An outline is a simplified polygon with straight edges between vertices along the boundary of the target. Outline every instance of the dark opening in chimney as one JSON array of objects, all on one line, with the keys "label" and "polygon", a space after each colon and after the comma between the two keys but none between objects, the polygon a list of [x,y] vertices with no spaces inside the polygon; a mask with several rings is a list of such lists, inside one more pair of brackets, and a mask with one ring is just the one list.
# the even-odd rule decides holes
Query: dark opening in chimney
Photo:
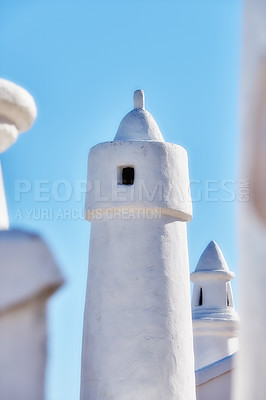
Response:
[{"label": "dark opening in chimney", "polygon": [[134,168],[132,167],[126,167],[122,169],[122,184],[127,185],[133,185],[134,183]]}]

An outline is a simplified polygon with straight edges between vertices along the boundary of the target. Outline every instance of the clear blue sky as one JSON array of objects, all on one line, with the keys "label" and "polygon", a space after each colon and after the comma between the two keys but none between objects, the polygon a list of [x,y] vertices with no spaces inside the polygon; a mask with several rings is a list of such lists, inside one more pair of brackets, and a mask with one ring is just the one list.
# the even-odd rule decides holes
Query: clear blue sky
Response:
[{"label": "clear blue sky", "polygon": [[[67,281],[66,286],[51,300],[49,308],[49,359],[47,379],[47,400],[74,400],[79,398],[79,385],[83,311],[86,281],[90,224],[80,219],[59,219],[55,217],[59,210],[83,209],[83,201],[76,198],[74,191],[69,201],[57,202],[51,193],[58,180],[66,180],[74,184],[78,180],[85,180],[88,150],[96,143],[113,139],[120,120],[132,107],[132,91],[140,88],[145,90],[147,107],[157,121],[166,141],[180,144],[187,149],[189,157],[190,178],[201,182],[191,186],[194,200],[194,218],[188,227],[190,266],[192,271],[202,251],[211,239],[216,240],[222,249],[229,265],[234,272],[237,267],[236,221],[236,201],[231,201],[231,195],[222,188],[224,180],[237,180],[239,130],[238,125],[238,111],[240,75],[242,1],[238,0],[142,0],[129,1],[49,0],[3,0],[0,7],[0,76],[20,84],[32,93],[36,101],[39,115],[31,131],[22,135],[14,146],[1,156],[7,195],[11,225],[39,231],[53,249]],[[22,196],[21,202],[15,200],[15,180],[26,180],[32,182],[32,190]],[[42,185],[49,193],[43,193],[44,198],[50,197],[49,201],[34,201],[35,186],[40,180],[44,181]],[[51,220],[27,215],[26,210],[34,209],[36,214],[42,207],[53,211]],[[219,192],[206,193],[206,184]],[[18,208],[22,211],[23,219],[15,218]],[[230,183],[226,187],[236,189],[236,184]],[[235,298],[238,287],[234,284]],[[63,184],[60,189],[65,196]]]}]

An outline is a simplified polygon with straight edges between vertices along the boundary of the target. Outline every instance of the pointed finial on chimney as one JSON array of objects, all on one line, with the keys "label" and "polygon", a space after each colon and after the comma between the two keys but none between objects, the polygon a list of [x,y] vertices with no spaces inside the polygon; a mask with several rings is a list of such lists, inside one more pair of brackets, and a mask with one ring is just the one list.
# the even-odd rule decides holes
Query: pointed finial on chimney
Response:
[{"label": "pointed finial on chimney", "polygon": [[136,90],[134,93],[134,108],[137,109],[145,109],[145,100],[144,91],[142,90]]}]

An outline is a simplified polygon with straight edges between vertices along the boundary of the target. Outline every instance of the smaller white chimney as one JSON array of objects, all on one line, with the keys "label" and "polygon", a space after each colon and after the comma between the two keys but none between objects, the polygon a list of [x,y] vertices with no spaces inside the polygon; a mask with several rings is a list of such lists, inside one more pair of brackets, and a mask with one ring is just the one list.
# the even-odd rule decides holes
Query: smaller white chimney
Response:
[{"label": "smaller white chimney", "polygon": [[234,273],[230,271],[219,247],[214,241],[211,241],[201,256],[195,270],[191,275],[191,280],[194,284],[192,303],[192,310],[194,341],[195,365],[196,370],[212,363],[220,360],[238,350],[239,318],[234,306],[230,280],[234,278]]}]

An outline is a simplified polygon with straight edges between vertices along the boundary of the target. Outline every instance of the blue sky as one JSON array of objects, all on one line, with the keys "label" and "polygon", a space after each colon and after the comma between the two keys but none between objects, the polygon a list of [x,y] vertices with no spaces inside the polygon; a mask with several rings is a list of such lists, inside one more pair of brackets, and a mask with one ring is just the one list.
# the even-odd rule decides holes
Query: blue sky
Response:
[{"label": "blue sky", "polygon": [[[236,202],[223,186],[236,191],[239,139],[238,115],[240,77],[242,0],[137,0],[133,1],[31,0],[3,0],[0,7],[0,76],[20,84],[31,92],[37,103],[38,117],[32,129],[20,137],[16,144],[1,156],[11,225],[39,231],[52,248],[66,278],[67,284],[51,301],[49,307],[49,358],[47,378],[47,400],[73,400],[79,398],[79,385],[83,311],[87,269],[90,224],[78,218],[55,218],[60,210],[83,209],[83,199],[76,198],[75,181],[85,181],[88,150],[96,143],[113,139],[120,121],[132,107],[132,96],[135,89],[144,89],[146,96],[146,106],[157,122],[166,141],[179,144],[187,148],[192,187],[194,218],[188,227],[190,267],[193,271],[200,255],[210,240],[216,240],[222,249],[231,269],[237,271]],[[68,201],[55,201],[52,191],[62,180],[70,182],[73,192]],[[27,180],[32,188],[17,201],[15,187],[18,180]],[[40,218],[40,209],[47,209],[52,215],[48,218]],[[67,198],[64,183],[60,187],[61,198]],[[36,199],[39,185],[43,186],[42,199]],[[22,213],[22,219],[17,216],[18,208]],[[233,286],[237,298],[237,282]]]}]

